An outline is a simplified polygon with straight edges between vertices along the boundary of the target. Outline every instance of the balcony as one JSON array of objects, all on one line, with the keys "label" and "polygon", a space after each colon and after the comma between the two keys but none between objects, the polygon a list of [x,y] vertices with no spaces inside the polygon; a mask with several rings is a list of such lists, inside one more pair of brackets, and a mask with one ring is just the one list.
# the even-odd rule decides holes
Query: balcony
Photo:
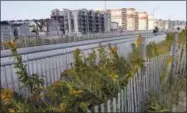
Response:
[{"label": "balcony", "polygon": [[98,16],[95,16],[95,19],[98,19]]}]

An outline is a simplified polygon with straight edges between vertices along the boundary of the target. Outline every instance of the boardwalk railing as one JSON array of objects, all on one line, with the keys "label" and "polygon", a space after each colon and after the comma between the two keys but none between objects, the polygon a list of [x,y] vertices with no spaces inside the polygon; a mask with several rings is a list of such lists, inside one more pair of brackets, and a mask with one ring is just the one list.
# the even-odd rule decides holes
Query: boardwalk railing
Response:
[{"label": "boardwalk railing", "polygon": [[[48,86],[54,82],[55,81],[60,79],[60,73],[62,73],[65,69],[70,68],[70,64],[73,59],[73,55],[72,53],[77,47],[86,53],[90,53],[91,49],[96,49],[99,47],[99,43],[103,45],[104,46],[108,46],[108,43],[111,43],[112,45],[117,44],[117,45],[119,49],[118,51],[120,55],[126,57],[127,59],[128,54],[132,51],[131,48],[131,44],[134,42],[138,35],[134,35],[136,36],[130,36],[126,37],[122,36],[109,39],[103,39],[91,41],[70,43],[58,45],[44,46],[37,47],[27,48],[18,49],[18,53],[23,56],[22,57],[24,62],[27,66],[27,69],[28,73],[32,74],[36,73],[45,79],[45,85]],[[5,88],[10,88],[16,91],[21,93],[25,93],[24,87],[22,90],[17,76],[15,72],[16,70],[12,67],[14,66],[14,62],[12,58],[11,57],[11,52],[8,50],[3,50],[5,51],[1,51],[1,86]],[[152,40],[164,40],[165,36],[163,34],[156,37],[153,35],[146,35],[149,41],[149,38],[152,38]],[[142,36],[145,37],[145,35]]]},{"label": "boardwalk railing", "polygon": [[[45,45],[58,44],[74,42],[82,41],[87,40],[102,39],[115,37],[122,36],[128,36],[137,34],[141,33],[142,34],[149,34],[153,32],[149,31],[127,31],[129,32],[125,31],[127,32],[110,32],[102,33],[92,34],[88,34],[80,36],[67,36],[69,35],[65,36],[66,35],[60,36],[48,36],[32,37],[23,37],[23,36],[18,38],[17,43],[17,48],[20,48],[31,47]],[[15,38],[13,37],[11,38],[6,38],[6,41],[3,37],[2,39],[2,43],[5,42],[9,41],[10,40]],[[9,48],[2,44],[1,45],[1,50],[7,49]]]},{"label": "boardwalk railing", "polygon": [[[27,51],[22,49],[23,50],[18,51],[23,57],[25,65],[26,63],[29,74],[38,73],[40,76],[45,78],[45,85],[48,86],[55,81],[60,79],[60,75],[65,69],[69,68],[72,61],[72,52],[75,48],[79,48],[86,53],[89,53],[91,48],[96,49],[98,48],[98,44],[100,43],[104,46],[108,46],[108,43],[115,44],[118,46],[118,53],[122,56],[126,58],[131,51],[131,43],[135,41],[137,35],[130,38],[124,37],[116,37],[115,39],[107,40],[102,40],[94,42],[85,42],[73,44],[71,43],[64,46],[60,45],[56,47],[51,45],[47,50],[45,47],[37,48],[35,47],[34,51],[28,48]],[[151,90],[158,91],[160,86],[160,75],[162,71],[165,62],[168,55],[172,55],[170,54],[175,50],[171,50],[171,53],[164,54],[154,58],[150,59],[148,63],[146,61],[146,70],[140,70],[129,82],[128,86],[121,89],[117,96],[111,99],[110,99],[105,103],[95,106],[93,110],[90,110],[95,112],[100,111],[108,112],[117,111],[124,112],[122,111],[131,112],[135,112],[142,111],[142,105],[146,102],[147,98],[147,93]],[[22,94],[27,94],[26,89],[20,87],[20,83],[16,75],[13,67],[14,63],[10,58],[11,56],[10,52],[6,51],[7,52],[2,52],[1,65],[1,86],[4,88],[10,88]],[[179,49],[179,52],[175,55],[179,55],[176,61],[176,72],[184,73],[186,66],[186,55],[185,53],[186,47],[184,46]],[[157,36],[149,35],[142,35],[145,40],[143,45],[145,45],[152,41],[165,38],[164,34]],[[143,54],[146,55],[145,51]]]}]

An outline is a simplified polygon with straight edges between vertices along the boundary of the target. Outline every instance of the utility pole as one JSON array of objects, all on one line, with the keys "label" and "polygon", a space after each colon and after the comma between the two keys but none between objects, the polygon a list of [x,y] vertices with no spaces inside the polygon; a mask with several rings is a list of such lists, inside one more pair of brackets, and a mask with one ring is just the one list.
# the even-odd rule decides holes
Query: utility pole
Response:
[{"label": "utility pole", "polygon": [[105,1],[105,12],[107,12],[106,9],[106,0]]},{"label": "utility pole", "polygon": [[168,30],[172,29],[170,18],[173,16],[169,15],[168,18]]},{"label": "utility pole", "polygon": [[159,9],[158,6],[157,8],[153,8],[153,22],[155,25],[155,14],[154,14],[157,9]]},{"label": "utility pole", "polygon": [[105,8],[104,11],[105,9],[104,14],[104,32],[106,32],[105,28],[106,30],[107,28],[107,22],[106,22],[108,17],[106,16],[108,16],[107,13],[106,4],[106,0],[105,0],[104,7]]}]

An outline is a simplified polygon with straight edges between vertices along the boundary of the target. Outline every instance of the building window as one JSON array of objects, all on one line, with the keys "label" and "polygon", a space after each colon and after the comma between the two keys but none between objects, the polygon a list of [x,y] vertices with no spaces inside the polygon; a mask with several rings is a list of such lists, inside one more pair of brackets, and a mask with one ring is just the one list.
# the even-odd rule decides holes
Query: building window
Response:
[{"label": "building window", "polygon": [[8,26],[4,26],[5,29],[8,29]]},{"label": "building window", "polygon": [[3,34],[4,37],[6,37],[10,35],[6,32],[4,33]]}]

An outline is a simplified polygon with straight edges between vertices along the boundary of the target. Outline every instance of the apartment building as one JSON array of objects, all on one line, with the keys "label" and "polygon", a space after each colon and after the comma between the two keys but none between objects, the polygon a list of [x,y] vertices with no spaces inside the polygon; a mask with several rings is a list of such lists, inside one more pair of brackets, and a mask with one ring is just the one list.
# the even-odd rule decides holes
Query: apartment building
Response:
[{"label": "apartment building", "polygon": [[14,36],[25,37],[30,37],[32,33],[31,32],[29,26],[29,24],[25,23],[15,23],[11,25],[12,27],[12,31],[14,35]]},{"label": "apartment building", "polygon": [[135,12],[135,30],[138,30],[139,29],[138,25],[139,27],[139,23],[138,12]]},{"label": "apartment building", "polygon": [[18,20],[20,21],[5,21],[0,23],[1,27],[1,38],[3,41],[7,41],[13,39],[15,39],[13,38],[17,36],[22,37],[29,37],[33,34],[32,33],[30,30],[29,24],[27,23],[23,23],[25,22]]},{"label": "apartment building", "polygon": [[148,16],[146,12],[139,12],[138,15],[139,20],[138,21],[138,26],[139,30],[147,30],[148,28]]},{"label": "apartment building", "polygon": [[[173,22],[172,20],[173,29],[177,29],[179,26],[181,29],[185,29],[186,23],[185,21],[174,20]],[[170,26],[171,26],[171,25],[170,24]]]},{"label": "apartment building", "polygon": [[108,9],[107,11],[110,15],[112,23],[113,22],[117,22],[120,27],[125,30],[127,30],[127,9],[125,8],[122,8],[118,9]]},{"label": "apartment building", "polygon": [[46,27],[47,27],[46,31],[47,29],[46,35],[49,36],[61,36],[62,35],[62,31],[60,29],[60,25],[58,21],[56,20],[49,19],[47,22]]},{"label": "apartment building", "polygon": [[3,38],[5,42],[5,40],[9,40],[15,37],[16,36],[20,38],[31,37],[41,37],[46,38],[48,36],[61,36],[63,34],[61,30],[60,29],[60,25],[58,21],[52,19],[48,19],[48,18],[46,19],[41,19],[27,20],[9,21],[1,22],[1,38]]},{"label": "apartment building", "polygon": [[165,29],[165,21],[161,19],[159,19],[158,22],[158,28],[162,30]]},{"label": "apartment building", "polygon": [[10,38],[14,38],[13,37],[12,27],[10,23],[6,21],[2,21],[1,23],[0,21],[1,29],[1,40],[2,42],[12,39]]},{"label": "apartment building", "polygon": [[110,31],[110,17],[107,13],[98,11],[89,10],[83,9],[75,10],[63,9],[63,11],[58,11],[60,10],[56,9],[52,11],[51,18],[55,20],[58,20],[60,24],[60,29],[62,30],[63,34],[82,34],[93,33],[106,32]]},{"label": "apartment building", "polygon": [[127,24],[127,30],[135,30],[136,29],[135,25],[136,27],[136,18],[135,20],[136,13],[134,8],[127,8],[127,14],[126,18],[127,16],[127,21],[126,26]]},{"label": "apartment building", "polygon": [[169,20],[165,20],[165,30],[170,29],[170,25],[169,27],[170,21]]},{"label": "apartment building", "polygon": [[111,22],[111,31],[116,31],[118,28],[118,23],[116,22]]},{"label": "apartment building", "polygon": [[60,29],[60,25],[58,21],[56,20],[51,19],[47,18],[45,19],[39,19],[29,20],[29,22],[27,22],[29,25],[30,31],[32,32],[32,36],[42,37],[51,36],[58,36],[62,35],[62,31]]},{"label": "apartment building", "polygon": [[155,22],[153,16],[149,14],[148,17],[148,30],[153,30],[155,27]]}]

